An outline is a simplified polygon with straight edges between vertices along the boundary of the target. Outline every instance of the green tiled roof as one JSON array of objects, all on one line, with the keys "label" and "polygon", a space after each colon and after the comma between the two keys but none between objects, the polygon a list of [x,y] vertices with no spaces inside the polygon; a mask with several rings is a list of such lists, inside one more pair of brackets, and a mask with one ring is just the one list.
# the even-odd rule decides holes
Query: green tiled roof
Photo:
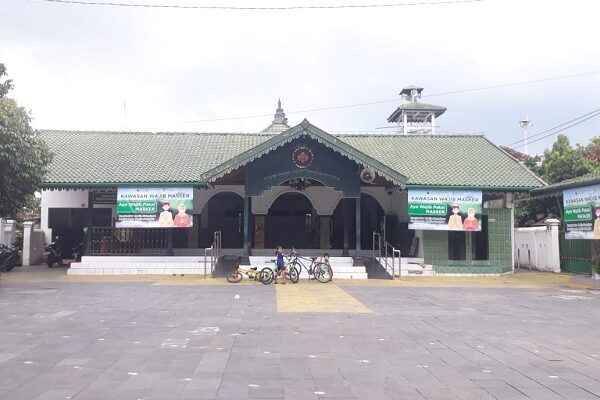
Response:
[{"label": "green tiled roof", "polygon": [[424,113],[434,113],[436,117],[441,115],[448,109],[444,107],[415,101],[403,104],[397,107],[397,108],[388,118],[388,122],[395,122],[399,121],[401,116],[403,112],[407,111],[412,112],[413,116],[416,112],[419,114],[423,114],[423,118],[428,116]]},{"label": "green tiled roof", "polygon": [[411,102],[409,103],[403,104],[399,106],[398,107],[399,110],[414,110],[435,111],[446,111],[447,109],[446,107],[429,104],[425,103],[417,102]]},{"label": "green tiled roof", "polygon": [[544,182],[516,160],[484,137],[479,135],[347,135],[340,138],[360,150],[409,177],[408,185],[470,187],[516,189],[543,187]]},{"label": "green tiled roof", "polygon": [[280,133],[285,131],[291,127],[286,123],[282,123],[272,122],[269,126],[262,130],[261,133]]},{"label": "green tiled roof", "polygon": [[55,154],[45,183],[46,187],[114,186],[118,184],[185,184],[202,185],[280,146],[303,132],[307,133],[325,145],[358,162],[371,166],[383,175],[398,184],[408,177],[407,186],[437,186],[463,188],[479,188],[491,190],[524,190],[545,186],[544,182],[506,153],[481,136],[409,135],[371,134],[349,135],[330,135],[309,124],[304,126],[298,125],[281,134],[267,133],[252,134],[240,133],[182,133],[114,132],[42,131],[41,135]]},{"label": "green tiled roof", "polygon": [[577,187],[590,186],[588,185],[600,184],[600,173],[591,173],[582,176],[570,179],[543,187],[532,190],[531,194],[536,197],[541,197],[557,195],[561,195],[563,190]]},{"label": "green tiled roof", "polygon": [[270,138],[273,134],[190,133],[107,132],[106,132],[41,131],[42,136],[55,155],[44,183],[48,186],[76,184],[159,183],[189,183],[204,184],[203,174],[234,156]]}]

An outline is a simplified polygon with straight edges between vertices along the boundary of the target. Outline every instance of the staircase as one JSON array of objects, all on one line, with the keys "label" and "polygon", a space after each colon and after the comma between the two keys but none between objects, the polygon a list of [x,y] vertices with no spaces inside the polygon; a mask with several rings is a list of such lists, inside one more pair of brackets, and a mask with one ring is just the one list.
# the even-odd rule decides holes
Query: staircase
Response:
[{"label": "staircase", "polygon": [[212,278],[222,278],[227,276],[228,274],[236,269],[240,263],[241,257],[237,256],[221,256],[216,262],[212,272]]},{"label": "staircase", "polygon": [[365,259],[364,263],[366,268],[366,271],[368,275],[368,279],[387,279],[391,280],[392,278],[389,272],[381,265],[379,261],[375,258],[370,257],[370,258]]}]

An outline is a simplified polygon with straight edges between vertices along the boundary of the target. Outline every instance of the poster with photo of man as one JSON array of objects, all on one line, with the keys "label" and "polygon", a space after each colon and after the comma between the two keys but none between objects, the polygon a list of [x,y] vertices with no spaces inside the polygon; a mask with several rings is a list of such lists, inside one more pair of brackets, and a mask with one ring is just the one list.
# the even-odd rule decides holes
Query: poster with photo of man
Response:
[{"label": "poster with photo of man", "polygon": [[468,231],[481,231],[482,202],[482,192],[477,190],[443,190],[409,189],[408,196],[409,229],[420,230]]},{"label": "poster with photo of man", "polygon": [[563,204],[564,208],[563,215],[566,229],[565,236],[566,239],[600,239],[600,185],[593,185],[583,187],[563,190]]}]

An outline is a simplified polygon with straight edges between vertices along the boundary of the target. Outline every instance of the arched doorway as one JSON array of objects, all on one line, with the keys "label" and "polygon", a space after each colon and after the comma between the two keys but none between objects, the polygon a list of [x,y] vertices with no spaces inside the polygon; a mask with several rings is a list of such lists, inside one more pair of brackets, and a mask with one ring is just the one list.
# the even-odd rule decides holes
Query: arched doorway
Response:
[{"label": "arched doorway", "polygon": [[211,246],[214,232],[220,230],[222,233],[222,248],[243,248],[244,210],[244,200],[239,194],[231,192],[220,192],[211,197],[204,207],[201,214],[200,233],[200,247],[203,248]]},{"label": "arched doorway", "polygon": [[372,235],[374,231],[384,234],[385,224],[385,214],[382,207],[376,199],[370,195],[365,193],[361,193],[361,249],[372,249]]},{"label": "arched doorway", "polygon": [[292,247],[305,249],[316,248],[319,242],[318,234],[317,217],[315,213],[311,202],[304,194],[295,192],[293,193],[285,193],[281,195],[273,202],[265,219],[265,248],[271,248],[280,245],[287,249]]}]

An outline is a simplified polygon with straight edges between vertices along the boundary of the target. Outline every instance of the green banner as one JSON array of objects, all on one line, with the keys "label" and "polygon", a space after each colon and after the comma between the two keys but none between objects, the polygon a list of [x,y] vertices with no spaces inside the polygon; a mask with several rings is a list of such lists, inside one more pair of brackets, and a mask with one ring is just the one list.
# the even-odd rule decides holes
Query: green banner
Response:
[{"label": "green banner", "polygon": [[409,205],[409,215],[414,216],[446,216],[447,212],[447,207],[445,204],[425,203],[413,203]]},{"label": "green banner", "polygon": [[151,227],[166,228],[190,228],[193,224],[193,188],[128,188],[117,188],[117,203],[116,207],[117,217],[116,228],[147,228]]},{"label": "green banner", "polygon": [[132,213],[139,214],[156,213],[158,204],[155,200],[149,201],[122,200],[117,201],[117,214]]},{"label": "green banner", "polygon": [[482,199],[482,192],[473,190],[437,190],[409,189],[408,196],[409,229],[422,230],[481,231]]},{"label": "green banner", "polygon": [[573,206],[565,208],[564,213],[564,222],[571,222],[588,221],[592,220],[592,208],[588,206]]},{"label": "green banner", "polygon": [[577,188],[569,189],[563,191],[563,203],[564,209],[563,218],[566,228],[565,239],[600,239],[600,185],[592,185]]}]

